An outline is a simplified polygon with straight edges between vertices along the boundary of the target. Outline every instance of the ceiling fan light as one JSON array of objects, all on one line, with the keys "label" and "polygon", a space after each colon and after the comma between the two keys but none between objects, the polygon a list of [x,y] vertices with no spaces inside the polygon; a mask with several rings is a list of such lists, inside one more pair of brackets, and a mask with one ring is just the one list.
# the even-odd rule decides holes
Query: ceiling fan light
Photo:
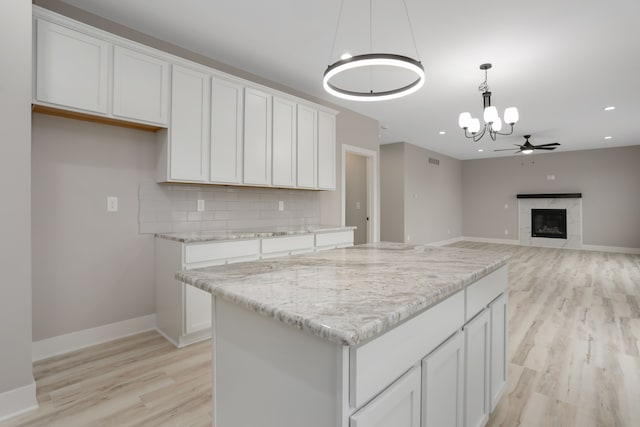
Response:
[{"label": "ceiling fan light", "polygon": [[472,119],[470,113],[468,112],[464,112],[459,115],[459,122],[458,120],[459,127],[463,129],[468,128],[470,123]]},{"label": "ceiling fan light", "polygon": [[510,125],[512,125],[518,122],[519,118],[519,113],[517,108],[515,107],[509,107],[505,109],[504,116],[504,122]]},{"label": "ceiling fan light", "polygon": [[485,108],[483,116],[485,123],[492,123],[496,121],[499,117],[497,109],[495,106],[489,106]]},{"label": "ceiling fan light", "polygon": [[502,129],[502,124],[503,126],[502,119],[501,121],[500,117],[497,117],[495,121],[492,123],[491,127],[493,131],[498,132]]},{"label": "ceiling fan light", "polygon": [[531,148],[526,148],[520,151],[522,152],[520,153],[525,154],[529,154],[533,153],[534,150]]},{"label": "ceiling fan light", "polygon": [[480,123],[479,119],[475,118],[472,118],[470,121],[468,128],[469,131],[473,134],[479,132],[480,128]]}]

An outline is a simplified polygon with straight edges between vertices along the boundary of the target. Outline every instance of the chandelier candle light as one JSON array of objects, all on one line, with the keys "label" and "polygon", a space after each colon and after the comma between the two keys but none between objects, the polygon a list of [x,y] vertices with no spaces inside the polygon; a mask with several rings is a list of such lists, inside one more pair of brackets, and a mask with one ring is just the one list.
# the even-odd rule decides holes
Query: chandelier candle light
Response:
[{"label": "chandelier candle light", "polygon": [[487,70],[493,66],[489,63],[481,64],[479,68],[485,72],[485,80],[480,85],[478,89],[482,93],[484,109],[483,118],[485,123],[480,131],[480,122],[478,118],[473,118],[469,112],[460,113],[458,124],[464,131],[466,137],[471,139],[475,142],[479,141],[487,132],[490,136],[495,142],[497,135],[512,135],[514,125],[519,119],[519,114],[516,107],[509,107],[504,110],[504,122],[510,126],[510,131],[507,133],[501,133],[503,122],[498,114],[497,108],[491,105],[491,93],[487,81]]}]

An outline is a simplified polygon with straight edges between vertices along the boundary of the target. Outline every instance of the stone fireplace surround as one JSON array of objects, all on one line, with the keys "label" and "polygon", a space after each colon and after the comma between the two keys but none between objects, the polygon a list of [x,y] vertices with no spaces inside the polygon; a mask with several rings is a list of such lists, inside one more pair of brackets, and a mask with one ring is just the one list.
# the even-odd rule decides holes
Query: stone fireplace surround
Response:
[{"label": "stone fireplace surround", "polygon": [[[519,226],[519,241],[521,245],[576,249],[581,249],[583,245],[582,220],[582,193],[552,193],[550,194],[518,194]],[[531,237],[531,209],[567,209],[567,239],[536,237]]]}]

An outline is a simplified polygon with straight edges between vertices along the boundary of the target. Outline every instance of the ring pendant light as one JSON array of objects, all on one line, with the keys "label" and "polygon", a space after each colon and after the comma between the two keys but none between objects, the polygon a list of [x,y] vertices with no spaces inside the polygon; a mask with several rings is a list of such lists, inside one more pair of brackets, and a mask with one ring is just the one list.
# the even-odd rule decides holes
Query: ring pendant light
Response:
[{"label": "ring pendant light", "polygon": [[[415,92],[423,86],[425,81],[424,68],[420,61],[403,55],[384,53],[367,53],[341,59],[328,66],[324,73],[323,80],[323,86],[326,91],[334,96],[344,99],[356,101],[379,101],[399,98]],[[391,67],[408,70],[415,74],[415,80],[406,85],[400,85],[394,89],[377,91],[372,88],[366,91],[351,90],[331,83],[331,79],[341,73],[361,67]],[[415,50],[417,56],[417,50],[413,31],[406,6],[405,0],[402,0]],[[331,53],[332,58],[344,4],[343,0],[341,4],[339,17]],[[370,40],[370,49],[372,44],[372,4],[370,0]]]}]

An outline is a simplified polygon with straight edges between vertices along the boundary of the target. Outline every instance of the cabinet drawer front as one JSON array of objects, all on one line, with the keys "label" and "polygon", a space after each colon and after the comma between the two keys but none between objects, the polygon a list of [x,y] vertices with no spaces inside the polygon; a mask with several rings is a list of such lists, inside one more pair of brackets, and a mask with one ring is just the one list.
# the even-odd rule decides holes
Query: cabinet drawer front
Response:
[{"label": "cabinet drawer front", "polygon": [[344,230],[346,231],[324,233],[320,233],[316,234],[316,247],[331,246],[336,246],[340,247],[349,246],[353,245],[353,230]]},{"label": "cabinet drawer front", "polygon": [[467,287],[466,292],[466,297],[467,301],[465,322],[469,320],[507,289],[507,281],[508,267],[504,266],[499,269],[482,278],[475,283]]},{"label": "cabinet drawer front", "polygon": [[389,426],[400,427],[420,427],[420,419],[421,379],[419,367],[415,367],[408,372],[371,402],[350,417],[350,427],[385,427]]},{"label": "cabinet drawer front", "polygon": [[313,248],[314,243],[314,239],[313,235],[301,235],[303,236],[282,237],[262,240],[262,253],[265,254],[281,252],[287,252],[296,251]]},{"label": "cabinet drawer front", "polygon": [[350,398],[352,406],[358,407],[373,397],[397,378],[409,367],[416,363],[443,342],[464,324],[464,292],[460,291],[406,322],[375,339],[350,351]]},{"label": "cabinet drawer front", "polygon": [[228,259],[240,257],[256,256],[259,255],[259,240],[241,240],[243,241],[209,243],[188,245],[185,248],[185,264],[221,259]]}]

